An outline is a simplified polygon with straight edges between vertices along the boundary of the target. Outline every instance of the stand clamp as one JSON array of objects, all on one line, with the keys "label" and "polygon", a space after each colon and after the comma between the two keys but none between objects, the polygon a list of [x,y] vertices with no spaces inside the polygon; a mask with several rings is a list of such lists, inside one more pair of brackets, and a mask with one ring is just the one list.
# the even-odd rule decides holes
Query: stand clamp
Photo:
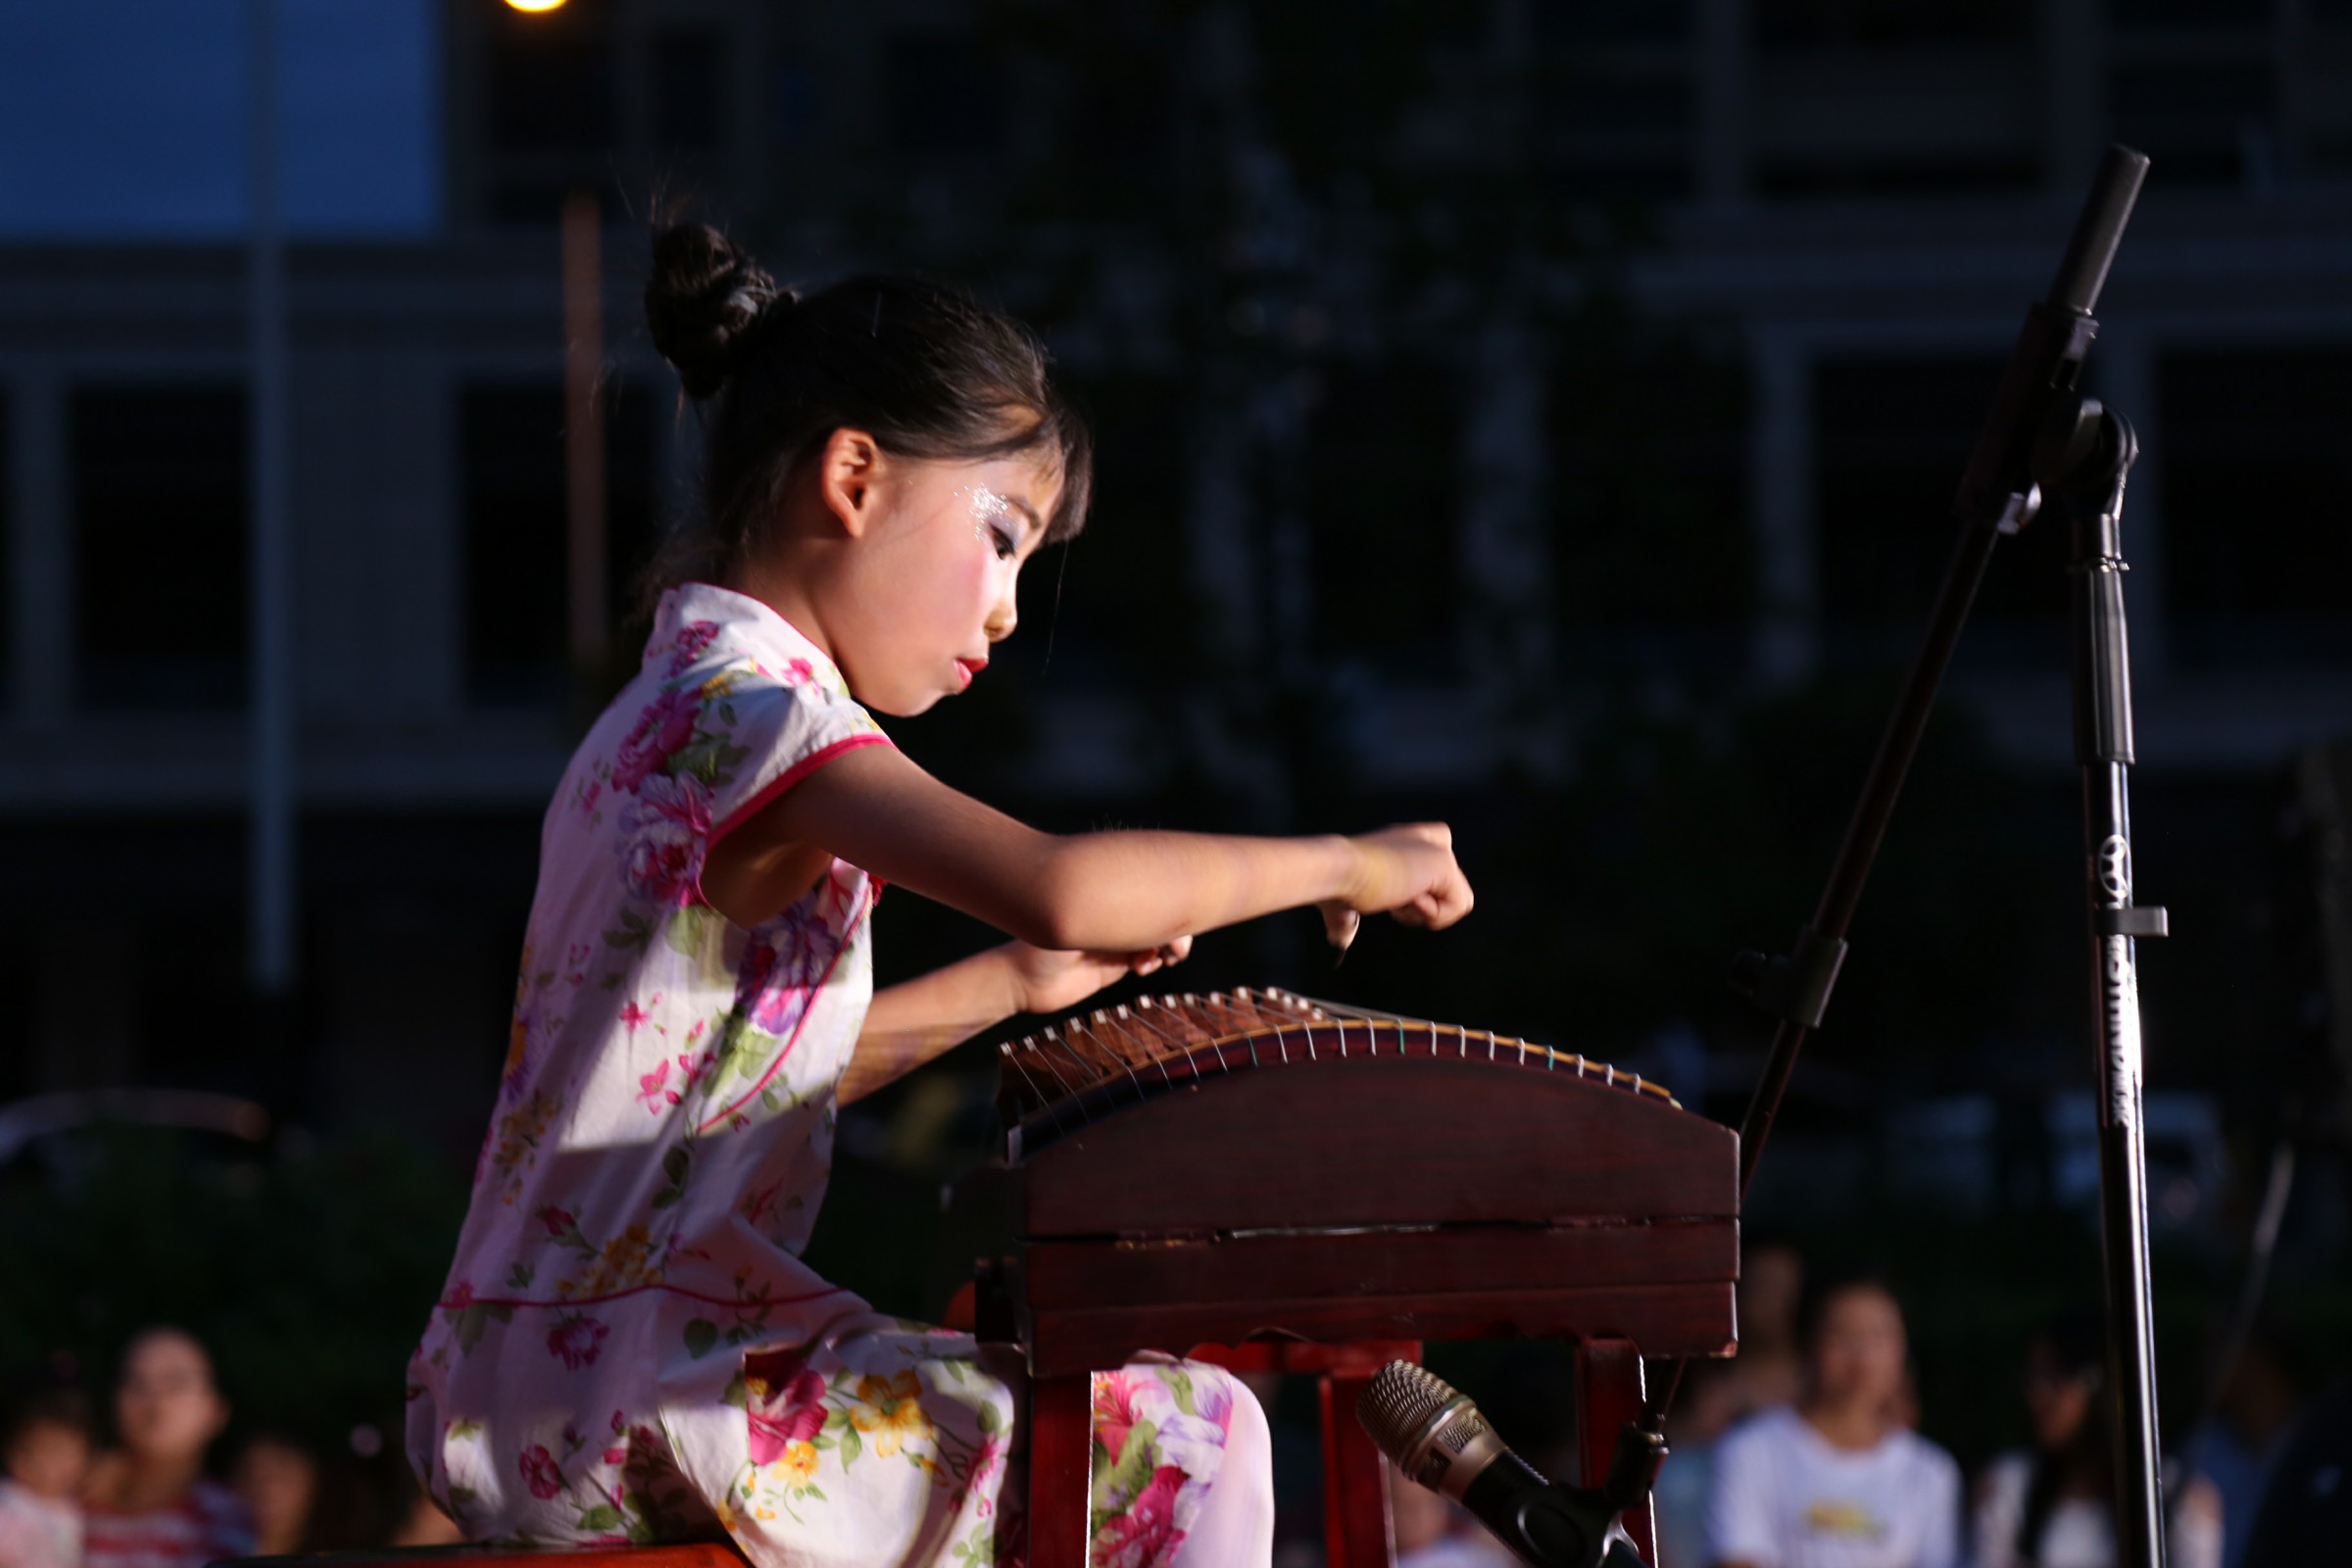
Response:
[{"label": "stand clamp", "polygon": [[1736,955],[1728,977],[1733,988],[1769,1015],[1813,1030],[1820,1025],[1849,944],[1840,939],[1824,937],[1809,923],[1800,927],[1789,954],[1769,956],[1751,951]]}]

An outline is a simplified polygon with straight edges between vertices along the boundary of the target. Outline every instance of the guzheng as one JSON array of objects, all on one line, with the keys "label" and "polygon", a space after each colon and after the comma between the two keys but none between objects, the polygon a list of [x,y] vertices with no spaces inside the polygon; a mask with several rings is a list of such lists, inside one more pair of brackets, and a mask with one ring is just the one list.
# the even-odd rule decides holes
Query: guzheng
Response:
[{"label": "guzheng", "polygon": [[[1583,1056],[1486,1032],[1257,990],[1151,999],[1077,1017],[1001,1048],[1005,1155],[967,1185],[966,1201],[1006,1221],[1004,1256],[983,1260],[983,1333],[1016,1335],[1030,1361],[1032,1568],[1080,1568],[1091,1451],[1089,1374],[1152,1349],[1211,1354],[1229,1364],[1316,1375],[1323,1406],[1327,1558],[1338,1568],[1383,1568],[1392,1563],[1384,1469],[1351,1411],[1373,1370],[1434,1339],[1543,1338],[1572,1341],[1577,1379],[1572,1480],[1599,1485],[1620,1429],[1642,1406],[1642,1356],[1725,1354],[1733,1348],[1738,1201],[1737,1136],[1682,1107],[1659,1086]],[[1622,1521],[1653,1562],[1646,1506]]]},{"label": "guzheng", "polygon": [[1613,1336],[1637,1340],[1648,1355],[1724,1354],[1732,1345],[1738,1211],[1736,1136],[1680,1105],[1662,1087],[1584,1056],[1488,1032],[1246,988],[1227,994],[1151,998],[1086,1014],[1001,1047],[1001,1100],[1007,1125],[1005,1157],[992,1173],[1018,1240],[1008,1281],[1015,1325],[1039,1374],[1117,1364],[1132,1349],[1250,1341]]}]

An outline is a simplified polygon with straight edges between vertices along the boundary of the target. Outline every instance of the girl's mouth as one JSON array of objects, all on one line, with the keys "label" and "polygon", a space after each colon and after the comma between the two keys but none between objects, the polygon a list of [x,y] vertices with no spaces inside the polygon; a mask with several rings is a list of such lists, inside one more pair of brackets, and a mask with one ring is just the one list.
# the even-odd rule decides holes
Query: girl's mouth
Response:
[{"label": "girl's mouth", "polygon": [[974,660],[956,659],[955,662],[959,674],[959,689],[968,688],[977,674],[987,666],[988,660],[983,658]]}]

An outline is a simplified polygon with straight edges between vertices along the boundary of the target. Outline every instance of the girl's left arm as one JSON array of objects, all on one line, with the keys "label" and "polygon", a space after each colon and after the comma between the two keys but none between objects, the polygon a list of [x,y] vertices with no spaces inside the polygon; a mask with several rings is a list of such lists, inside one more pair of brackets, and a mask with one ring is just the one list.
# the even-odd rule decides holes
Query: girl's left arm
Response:
[{"label": "girl's left arm", "polygon": [[862,1098],[1016,1012],[1054,1012],[1130,974],[1146,975],[1185,956],[1192,941],[1186,936],[1164,947],[1133,954],[1102,954],[1046,950],[1015,941],[875,993],[838,1095],[843,1103]]}]

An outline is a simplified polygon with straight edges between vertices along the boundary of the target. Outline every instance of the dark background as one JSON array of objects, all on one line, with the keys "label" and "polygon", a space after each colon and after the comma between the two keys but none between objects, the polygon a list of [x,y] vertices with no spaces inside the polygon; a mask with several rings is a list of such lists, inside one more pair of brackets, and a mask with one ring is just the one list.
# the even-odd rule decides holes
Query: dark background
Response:
[{"label": "dark background", "polygon": [[[2142,898],[2170,906],[2177,938],[2142,950],[2150,1088],[2185,1131],[2159,1150],[2157,1269],[2168,1435],[2193,1414],[2272,1146],[2309,1140],[2273,1298],[2317,1383],[2352,1322],[2332,1041],[2344,1038],[2320,904],[2343,785],[2298,794],[2295,769],[2352,721],[2352,299],[2341,279],[2352,136],[2328,90],[2352,75],[2352,12],[2162,0],[1972,5],[1852,0],[1463,6],[966,3],[856,18],[749,0],[680,17],[621,0],[574,0],[545,19],[457,0],[422,8],[439,172],[433,220],[407,237],[295,235],[304,680],[299,981],[271,996],[244,980],[245,830],[234,763],[248,675],[245,423],[233,238],[52,233],[0,244],[11,606],[0,849],[20,894],[0,915],[0,993],[15,1004],[0,1104],[126,1086],[207,1089],[266,1110],[265,1138],[90,1124],[0,1152],[0,1366],[64,1352],[95,1380],[135,1326],[173,1318],[215,1344],[244,1417],[321,1435],[397,1425],[401,1363],[439,1283],[498,1062],[545,791],[613,672],[565,664],[556,206],[578,189],[603,202],[613,668],[635,658],[629,573],[688,500],[695,419],[643,341],[633,298],[649,213],[713,218],[796,281],[887,265],[961,278],[1045,333],[1102,444],[1094,524],[1026,572],[1022,632],[970,696],[891,731],[927,768],[1042,826],[1304,832],[1449,820],[1480,908],[1436,937],[1374,922],[1336,971],[1305,913],[1204,936],[1177,985],[1269,984],[1530,1037],[1640,1067],[1706,1115],[1737,1122],[1768,1033],[1721,980],[1738,948],[1783,944],[1811,906],[1948,545],[1947,504],[2020,313],[2048,276],[2099,144],[2125,136],[2156,157],[2092,368],[2148,440],[2128,518],[2143,737],[2132,796]],[[2063,539],[2039,527],[2002,547],[1753,1200],[1750,1228],[1892,1274],[1911,1308],[1925,1430],[1972,1464],[2020,1436],[2014,1368],[2030,1326],[2097,1291],[2094,1212],[2048,1118],[2091,1090],[2078,797],[2065,738]],[[812,1261],[887,1309],[933,1317],[968,1262],[939,1195],[992,1149],[993,1036],[852,1111]],[[881,983],[971,951],[988,933],[901,893],[877,916]],[[431,415],[370,415],[404,353],[437,356]],[[1493,1349],[1451,1352],[1467,1380],[1509,1381]]]}]

